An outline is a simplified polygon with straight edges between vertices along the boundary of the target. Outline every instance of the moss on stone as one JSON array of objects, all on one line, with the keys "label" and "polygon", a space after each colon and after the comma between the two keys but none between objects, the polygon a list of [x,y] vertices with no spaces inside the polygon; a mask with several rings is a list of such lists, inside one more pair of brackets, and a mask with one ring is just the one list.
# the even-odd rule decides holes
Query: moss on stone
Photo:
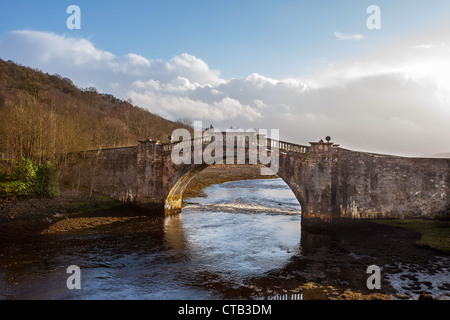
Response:
[{"label": "moss on stone", "polygon": [[377,221],[377,223],[388,225],[395,227],[400,227],[405,228],[419,232],[421,235],[421,239],[415,242],[420,245],[425,245],[435,249],[443,251],[450,252],[450,221],[446,220],[417,219],[382,219]]}]

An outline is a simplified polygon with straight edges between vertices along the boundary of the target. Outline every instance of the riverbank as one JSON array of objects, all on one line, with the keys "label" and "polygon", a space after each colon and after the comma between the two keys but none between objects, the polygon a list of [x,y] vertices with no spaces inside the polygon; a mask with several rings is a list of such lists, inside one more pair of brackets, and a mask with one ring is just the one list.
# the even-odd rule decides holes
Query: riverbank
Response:
[{"label": "riverbank", "polygon": [[[0,239],[11,239],[41,234],[49,234],[90,228],[118,222],[122,222],[145,215],[136,208],[131,211],[136,212],[136,216],[123,216],[122,212],[127,212],[131,210],[120,210],[127,206],[122,202],[97,194],[91,195],[89,191],[83,190],[77,191],[61,188],[61,195],[54,198],[19,198],[0,202]],[[253,179],[265,179],[277,176],[260,176],[260,166],[233,165],[225,166],[214,165],[201,172],[189,185],[184,195],[185,198],[203,195],[202,190],[207,186],[231,181]]]},{"label": "riverbank", "polygon": [[60,197],[50,198],[22,198],[5,201],[0,204],[0,238],[5,239],[13,239],[21,237],[26,237],[41,234],[47,234],[89,228],[105,224],[128,220],[131,217],[121,217],[117,210],[125,205],[121,202],[99,195],[92,195],[87,191],[77,191],[62,189]]},{"label": "riverbank", "polygon": [[[420,243],[422,236],[419,231],[375,221],[358,220],[353,222],[339,223],[322,228],[307,227],[302,228],[301,245],[302,254],[295,256],[283,269],[270,271],[266,277],[258,278],[247,283],[246,287],[252,296],[267,299],[276,296],[303,294],[305,299],[322,300],[412,300],[423,299],[450,300],[450,280],[448,276],[450,251],[439,250]],[[381,268],[381,290],[371,290],[367,288],[366,282],[370,275],[366,270],[371,264]],[[428,225],[430,221],[424,220],[424,224]],[[420,223],[417,218],[415,223]]]},{"label": "riverbank", "polygon": [[426,246],[441,251],[450,253],[450,220],[424,219],[417,219],[381,219],[376,223],[397,227],[404,228],[415,231],[421,234],[421,238],[415,242],[416,244]]}]

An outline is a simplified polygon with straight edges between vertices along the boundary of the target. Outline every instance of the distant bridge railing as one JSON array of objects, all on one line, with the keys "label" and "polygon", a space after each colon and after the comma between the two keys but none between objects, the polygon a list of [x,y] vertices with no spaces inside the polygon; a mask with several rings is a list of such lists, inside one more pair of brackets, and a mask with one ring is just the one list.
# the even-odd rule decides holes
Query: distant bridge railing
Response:
[{"label": "distant bridge railing", "polygon": [[[266,143],[260,143],[260,136],[257,136],[257,141],[258,147],[266,146],[267,150],[271,150],[277,148],[280,150],[302,154],[306,153],[309,147],[307,146],[300,145],[268,138],[264,138],[266,141]],[[200,138],[177,142],[163,144],[163,150],[167,152],[174,150],[193,148],[196,146],[202,146],[209,145],[212,141],[211,136],[205,136]],[[245,140],[245,148],[249,147],[250,143],[249,140]],[[223,139],[224,148],[227,144],[227,141],[230,141],[230,138],[227,139]],[[231,135],[231,139],[236,138],[236,135]]]},{"label": "distant bridge railing", "polygon": [[307,150],[310,147],[304,146],[282,141],[272,141],[279,144],[278,145],[279,150],[282,150],[291,152],[304,154]]}]

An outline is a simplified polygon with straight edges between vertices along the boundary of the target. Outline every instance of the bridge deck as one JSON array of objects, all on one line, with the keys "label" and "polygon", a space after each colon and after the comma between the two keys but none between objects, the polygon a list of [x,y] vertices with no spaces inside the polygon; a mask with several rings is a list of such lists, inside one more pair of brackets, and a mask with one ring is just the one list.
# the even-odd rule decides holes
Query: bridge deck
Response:
[{"label": "bridge deck", "polygon": [[[237,138],[237,147],[241,147],[250,148],[250,143],[255,142],[260,147],[266,147],[268,151],[274,149],[303,154],[307,152],[308,146],[300,145],[268,138],[260,139],[259,136],[253,142],[251,139],[239,141],[238,137],[232,135],[232,139]],[[169,143],[163,144],[163,151],[170,151],[178,149],[184,149],[193,148],[202,145],[202,147],[213,143],[211,137],[206,136],[201,138],[178,142]],[[225,149],[229,142],[230,144],[230,139],[223,139],[223,145]]]}]

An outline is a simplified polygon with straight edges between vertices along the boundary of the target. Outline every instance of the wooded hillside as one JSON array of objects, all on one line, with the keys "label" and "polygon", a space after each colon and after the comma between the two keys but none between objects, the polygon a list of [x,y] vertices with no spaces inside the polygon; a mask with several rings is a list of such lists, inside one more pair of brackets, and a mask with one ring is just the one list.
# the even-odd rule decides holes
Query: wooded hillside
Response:
[{"label": "wooded hillside", "polygon": [[169,121],[149,112],[126,101],[118,99],[111,95],[98,93],[95,88],[81,89],[76,87],[71,80],[57,75],[49,75],[40,71],[18,65],[10,61],[4,61],[0,59],[0,153],[17,163],[25,158],[36,163],[54,159],[62,154],[73,152],[103,148],[136,145],[138,140],[151,139],[166,142],[169,136],[175,129],[187,126],[178,122]]}]

